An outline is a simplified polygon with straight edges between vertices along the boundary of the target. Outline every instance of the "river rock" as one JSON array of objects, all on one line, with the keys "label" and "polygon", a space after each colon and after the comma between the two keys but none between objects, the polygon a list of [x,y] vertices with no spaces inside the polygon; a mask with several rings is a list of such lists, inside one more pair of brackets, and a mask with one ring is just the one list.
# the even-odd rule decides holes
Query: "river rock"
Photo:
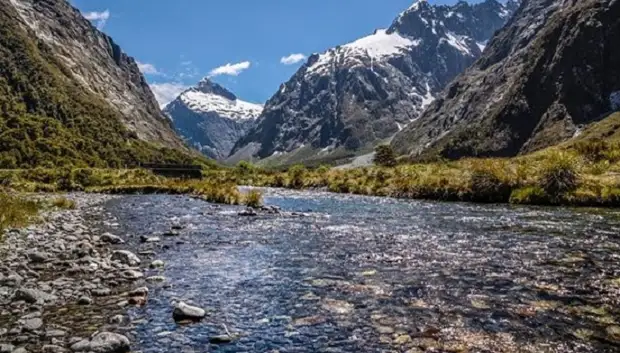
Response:
[{"label": "river rock", "polygon": [[56,345],[44,345],[42,348],[42,352],[45,353],[63,353],[68,351],[64,348]]},{"label": "river rock", "polygon": [[152,268],[163,268],[165,264],[164,261],[160,260],[156,260],[152,262],[150,266]]},{"label": "river rock", "polygon": [[173,318],[177,321],[190,320],[197,321],[203,319],[206,315],[205,310],[200,308],[188,305],[183,302],[179,302],[175,307],[173,314]]},{"label": "river rock", "polygon": [[12,351],[12,353],[28,353],[28,352],[25,347],[21,347],[19,348],[18,348]]},{"label": "river rock", "polygon": [[0,353],[9,353],[13,352],[14,348],[14,346],[10,344],[0,344]]},{"label": "river rock", "polygon": [[141,261],[138,256],[131,252],[126,250],[118,250],[113,252],[111,259],[113,261],[118,261],[123,264],[130,266],[136,266],[140,265]]},{"label": "river rock", "polygon": [[83,296],[78,299],[78,304],[81,305],[90,305],[94,302],[93,301],[90,297],[86,296]]},{"label": "river rock", "polygon": [[97,333],[91,340],[83,340],[71,346],[71,350],[75,352],[111,353],[125,353],[130,351],[130,343],[128,338],[122,335],[108,332]]},{"label": "river rock", "polygon": [[103,233],[105,234],[101,235],[100,240],[103,242],[111,244],[123,244],[124,242],[121,238],[117,236],[110,233]]},{"label": "river rock", "polygon": [[14,300],[18,301],[19,300],[23,300],[29,303],[33,304],[39,302],[53,302],[58,299],[56,296],[47,293],[36,289],[25,288],[21,288],[16,291],[15,295]]},{"label": "river rock", "polygon": [[209,339],[209,342],[212,344],[227,344],[233,342],[235,338],[229,335],[217,335],[219,336],[214,336]]},{"label": "river rock", "polygon": [[39,329],[43,326],[43,322],[41,318],[29,318],[31,319],[26,319],[22,321],[20,321],[21,326],[22,324],[22,330],[30,332],[35,331]]},{"label": "river rock", "polygon": [[42,263],[47,262],[50,257],[48,253],[36,251],[32,251],[27,254],[27,256],[30,262],[35,263]]}]

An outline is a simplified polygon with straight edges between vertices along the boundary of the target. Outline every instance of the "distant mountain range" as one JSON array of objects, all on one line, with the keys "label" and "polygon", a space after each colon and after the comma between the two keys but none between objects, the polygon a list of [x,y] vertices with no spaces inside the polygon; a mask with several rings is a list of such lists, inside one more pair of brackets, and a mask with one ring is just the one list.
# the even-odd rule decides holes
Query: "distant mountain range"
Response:
[{"label": "distant mountain range", "polygon": [[453,6],[434,6],[425,1],[418,1],[398,16],[389,28],[377,30],[374,34],[312,56],[279,90],[267,103],[255,126],[236,143],[229,160],[259,159],[278,164],[286,164],[303,161],[308,162],[315,160],[335,161],[371,150],[376,144],[389,139],[408,124],[416,120],[444,87],[478,58],[492,34],[504,25],[518,6],[517,2],[500,3],[494,0],[472,5],[462,1]]}]

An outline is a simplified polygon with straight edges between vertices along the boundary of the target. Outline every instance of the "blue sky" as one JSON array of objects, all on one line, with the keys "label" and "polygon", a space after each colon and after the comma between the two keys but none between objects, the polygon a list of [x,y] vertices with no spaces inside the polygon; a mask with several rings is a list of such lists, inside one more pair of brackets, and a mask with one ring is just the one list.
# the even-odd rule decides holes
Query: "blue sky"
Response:
[{"label": "blue sky", "polygon": [[[303,58],[315,52],[320,52],[337,45],[346,43],[373,32],[377,28],[387,28],[399,13],[410,6],[415,0],[129,0],[70,0],[78,8],[101,29],[113,38],[130,55],[136,58],[160,101],[170,100],[183,89],[197,83],[202,77],[209,76],[245,100],[263,104],[304,62]],[[452,3],[456,0],[429,0],[433,4]]]}]

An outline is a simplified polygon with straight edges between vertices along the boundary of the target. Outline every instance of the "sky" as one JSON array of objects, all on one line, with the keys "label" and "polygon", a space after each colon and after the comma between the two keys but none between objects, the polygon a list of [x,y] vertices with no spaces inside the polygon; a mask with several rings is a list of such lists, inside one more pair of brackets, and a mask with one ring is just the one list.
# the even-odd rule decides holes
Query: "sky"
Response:
[{"label": "sky", "polygon": [[[188,87],[193,86],[205,76],[233,91],[240,99],[256,103],[265,103],[278,89],[280,84],[288,80],[310,55],[373,33],[375,29],[388,27],[398,14],[412,5],[415,0],[129,0],[70,0],[94,25],[110,36],[131,56],[135,58],[161,105],[167,103]],[[457,0],[428,0],[434,4],[452,4]]]}]

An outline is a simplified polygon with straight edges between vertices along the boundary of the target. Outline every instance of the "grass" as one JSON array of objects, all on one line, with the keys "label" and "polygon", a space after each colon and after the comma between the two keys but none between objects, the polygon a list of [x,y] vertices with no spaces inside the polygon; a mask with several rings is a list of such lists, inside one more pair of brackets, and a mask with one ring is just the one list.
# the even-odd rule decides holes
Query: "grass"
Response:
[{"label": "grass", "polygon": [[[495,203],[620,207],[620,154],[620,136],[601,140],[601,134],[595,134],[596,124],[593,129],[585,131],[581,137],[561,145],[528,155],[511,158],[472,158],[453,161],[445,160],[426,163],[379,166],[351,169],[337,169],[321,166],[312,168],[296,164],[287,170],[268,170],[243,162],[233,168],[211,168],[203,170],[203,180],[187,180],[164,178],[142,169],[52,169],[0,170],[0,186],[26,192],[49,191],[53,192],[82,190],[88,192],[120,194],[144,194],[149,193],[186,194],[212,202],[230,204],[243,204],[253,208],[262,205],[262,195],[256,191],[243,194],[238,191],[238,185],[300,189],[322,189],[334,192],[402,198]],[[620,129],[620,113],[617,118]],[[600,123],[609,124],[607,119]]]},{"label": "grass", "polygon": [[65,197],[61,197],[54,199],[51,201],[51,205],[54,207],[59,209],[70,210],[76,209],[77,205],[75,201],[67,198]]},{"label": "grass", "polygon": [[0,241],[2,238],[4,231],[10,228],[16,228],[26,226],[38,213],[41,207],[40,203],[36,201],[26,199],[18,196],[5,193],[0,193]]}]

